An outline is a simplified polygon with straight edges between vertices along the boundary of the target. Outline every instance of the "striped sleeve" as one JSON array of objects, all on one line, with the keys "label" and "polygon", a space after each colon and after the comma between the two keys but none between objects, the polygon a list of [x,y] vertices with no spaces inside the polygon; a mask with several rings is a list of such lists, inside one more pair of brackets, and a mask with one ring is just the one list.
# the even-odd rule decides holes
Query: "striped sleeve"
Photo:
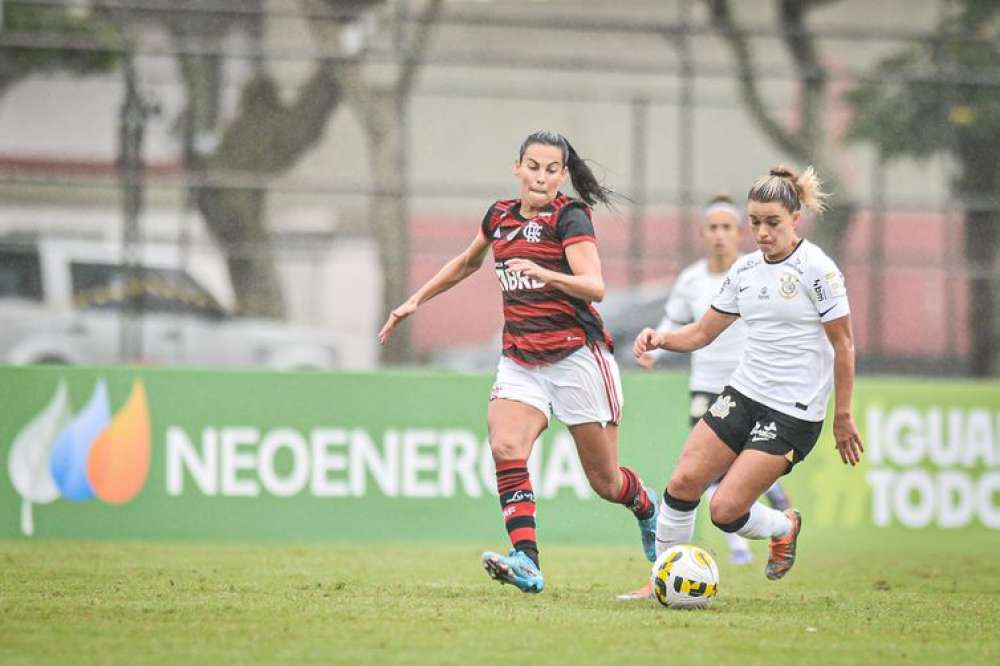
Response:
[{"label": "striped sleeve", "polygon": [[556,226],[556,234],[563,247],[582,241],[596,242],[595,231],[590,216],[590,210],[582,204],[572,203],[566,205],[561,211]]},{"label": "striped sleeve", "polygon": [[488,242],[490,241],[490,223],[497,203],[493,203],[488,209],[485,214],[481,223],[480,229],[484,239]]}]

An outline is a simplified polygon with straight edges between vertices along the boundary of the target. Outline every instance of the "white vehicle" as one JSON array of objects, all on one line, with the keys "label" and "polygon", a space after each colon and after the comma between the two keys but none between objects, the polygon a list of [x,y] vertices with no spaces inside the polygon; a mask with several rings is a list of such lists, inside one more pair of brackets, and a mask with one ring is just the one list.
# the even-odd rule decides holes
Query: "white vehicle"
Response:
[{"label": "white vehicle", "polygon": [[227,313],[212,294],[183,269],[176,246],[143,245],[141,267],[126,266],[121,260],[121,246],[96,241],[40,238],[22,240],[0,239],[0,363],[17,364],[43,363],[101,365],[119,363],[123,330],[136,330],[135,337],[140,337],[143,364],[228,367],[259,367],[280,370],[331,369],[337,366],[337,355],[328,333],[266,319],[237,317]]}]

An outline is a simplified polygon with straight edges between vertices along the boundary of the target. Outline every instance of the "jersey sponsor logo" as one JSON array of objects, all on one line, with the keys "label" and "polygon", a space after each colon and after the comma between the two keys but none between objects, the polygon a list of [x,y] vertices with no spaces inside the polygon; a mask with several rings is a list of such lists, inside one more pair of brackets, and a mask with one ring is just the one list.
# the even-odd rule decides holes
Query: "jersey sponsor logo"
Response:
[{"label": "jersey sponsor logo", "polygon": [[502,291],[515,291],[527,289],[540,289],[546,285],[543,281],[525,276],[521,272],[503,268],[497,268],[496,271],[501,287]]},{"label": "jersey sponsor logo", "polygon": [[767,286],[765,284],[761,289],[758,294],[758,300],[769,300],[770,298]]},{"label": "jersey sponsor logo", "polygon": [[495,239],[500,239],[502,235],[499,228],[496,228],[492,236]]},{"label": "jersey sponsor logo", "polygon": [[542,232],[542,225],[538,224],[537,222],[531,221],[524,228],[524,236],[527,241],[533,243],[537,243],[541,240]]},{"label": "jersey sponsor logo", "polygon": [[829,272],[824,277],[832,296],[839,296],[846,293],[846,288],[844,282],[843,274],[836,272]]},{"label": "jersey sponsor logo", "polygon": [[827,299],[826,293],[821,280],[817,279],[813,281],[812,288],[815,294],[817,302],[821,302]]},{"label": "jersey sponsor logo", "polygon": [[780,276],[779,281],[780,282],[779,291],[782,297],[789,299],[794,298],[798,292],[798,283],[796,277],[789,273],[785,273]]},{"label": "jersey sponsor logo", "polygon": [[732,397],[725,395],[720,395],[709,410],[712,415],[723,420],[729,415],[732,408],[736,404]]},{"label": "jersey sponsor logo", "polygon": [[762,426],[758,420],[751,431],[751,442],[768,441],[776,439],[777,435],[775,422],[772,422],[765,426]]},{"label": "jersey sponsor logo", "polygon": [[511,241],[515,239],[517,235],[522,231],[522,227],[517,227],[504,238],[508,241]]},{"label": "jersey sponsor logo", "polygon": [[819,312],[819,317],[821,318],[825,316],[837,306],[831,306],[831,307],[824,311]]},{"label": "jersey sponsor logo", "polygon": [[507,501],[507,504],[526,501],[529,502],[535,502],[535,495],[533,491],[516,490]]},{"label": "jersey sponsor logo", "polygon": [[750,288],[749,285],[747,286],[742,287],[737,290],[741,293],[745,291]]}]

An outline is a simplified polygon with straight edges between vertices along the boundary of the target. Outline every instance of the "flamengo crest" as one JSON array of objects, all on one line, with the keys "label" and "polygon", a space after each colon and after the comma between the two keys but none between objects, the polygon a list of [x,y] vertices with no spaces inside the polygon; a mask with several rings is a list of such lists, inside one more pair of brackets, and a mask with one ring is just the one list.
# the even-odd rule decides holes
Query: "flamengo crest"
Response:
[{"label": "flamengo crest", "polygon": [[542,227],[538,222],[530,221],[524,228],[524,236],[526,240],[533,243],[538,243],[541,239],[542,231]]}]

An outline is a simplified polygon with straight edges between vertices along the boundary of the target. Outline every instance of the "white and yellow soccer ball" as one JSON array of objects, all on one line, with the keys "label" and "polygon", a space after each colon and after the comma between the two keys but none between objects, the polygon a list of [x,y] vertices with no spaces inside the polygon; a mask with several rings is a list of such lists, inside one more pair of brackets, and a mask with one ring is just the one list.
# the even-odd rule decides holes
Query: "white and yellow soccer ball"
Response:
[{"label": "white and yellow soccer ball", "polygon": [[651,582],[654,596],[659,603],[668,608],[703,608],[716,596],[718,590],[719,576],[718,566],[710,554],[697,546],[687,544],[675,546],[663,552],[654,562],[651,572]]}]

